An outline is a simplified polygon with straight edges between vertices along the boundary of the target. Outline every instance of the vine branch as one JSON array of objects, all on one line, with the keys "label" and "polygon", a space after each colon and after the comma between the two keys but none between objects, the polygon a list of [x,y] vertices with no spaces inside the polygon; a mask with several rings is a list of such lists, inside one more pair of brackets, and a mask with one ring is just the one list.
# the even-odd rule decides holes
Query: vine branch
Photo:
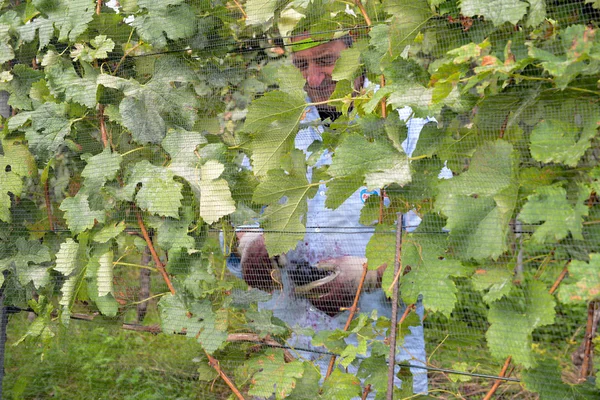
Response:
[{"label": "vine branch", "polygon": [[[353,303],[349,310],[350,312],[346,321],[343,331],[347,331],[351,323],[358,308],[357,306],[358,304],[366,276],[368,271],[368,267],[367,263],[363,263],[363,272],[358,285],[354,299]],[[336,355],[332,355],[326,372],[325,379],[327,379],[331,374],[335,365]]]},{"label": "vine branch", "polygon": [[[483,400],[490,400],[500,385],[502,381],[500,380],[496,380],[493,385],[489,392],[486,395]],[[512,358],[510,355],[505,361],[505,362],[499,375],[500,377],[504,377],[509,366]]]},{"label": "vine branch", "polygon": [[[397,315],[398,313],[398,298],[399,294],[398,279],[396,278],[393,285],[392,300],[392,307],[391,326],[389,338],[390,347],[388,365],[388,371],[387,400],[393,400],[394,378],[396,354],[396,335],[398,323]],[[403,215],[400,211],[397,218],[396,235],[396,255],[394,265],[394,276],[398,277],[401,270],[402,257],[401,255],[402,245],[402,237]],[[408,311],[409,307],[406,308],[405,313]]]}]

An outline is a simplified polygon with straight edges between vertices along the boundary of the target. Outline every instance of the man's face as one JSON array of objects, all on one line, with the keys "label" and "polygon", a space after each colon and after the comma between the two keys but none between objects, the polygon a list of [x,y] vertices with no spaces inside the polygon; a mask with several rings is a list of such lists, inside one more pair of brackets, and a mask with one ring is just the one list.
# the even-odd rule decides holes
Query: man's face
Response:
[{"label": "man's face", "polygon": [[[339,57],[342,50],[346,49],[344,42],[340,40],[335,40],[324,44],[304,50],[294,52],[292,56],[292,62],[302,73],[306,81],[305,89],[312,102],[319,102],[328,100],[335,89],[336,82],[332,80],[332,75],[336,62]],[[304,40],[308,36],[301,36],[292,41]]]}]

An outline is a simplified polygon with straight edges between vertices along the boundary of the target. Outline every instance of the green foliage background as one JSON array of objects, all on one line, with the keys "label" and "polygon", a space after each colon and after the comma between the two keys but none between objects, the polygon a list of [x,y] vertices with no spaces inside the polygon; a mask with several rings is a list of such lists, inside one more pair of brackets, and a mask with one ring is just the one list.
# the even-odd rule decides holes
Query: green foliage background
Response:
[{"label": "green foliage background", "polygon": [[[383,317],[360,315],[348,331],[319,332],[312,341],[341,356],[339,365],[357,364],[362,381],[338,368],[326,382],[308,361],[284,362],[282,349],[255,349],[253,344],[233,342],[230,334],[251,333],[283,342],[293,331],[255,303],[266,298],[229,275],[225,263],[234,235],[231,228],[260,218],[271,255],[291,250],[306,230],[300,217],[321,183],[328,185],[327,207],[336,208],[359,187],[384,188],[390,201],[366,251],[371,267],[394,262],[394,215],[414,209],[424,220],[415,231],[405,234],[401,261],[408,271],[400,280],[403,301],[410,305],[422,294],[428,314],[425,324],[433,365],[475,373],[479,362],[468,347],[483,347],[499,366],[510,355],[524,390],[548,398],[594,398],[600,389],[597,379],[577,384],[560,379],[570,368],[563,355],[580,337],[586,319],[585,306],[600,296],[599,122],[600,39],[598,1],[494,0],[417,0],[363,1],[364,11],[351,1],[257,0],[238,1],[122,0],[118,11],[90,0],[0,0],[0,89],[8,92],[13,114],[3,121],[0,163],[0,272],[8,304],[34,310],[37,316],[21,339],[58,340],[73,314],[98,312],[116,324],[129,317],[137,299],[128,302],[122,288],[133,286],[139,269],[152,269],[157,308],[154,318],[166,333],[183,333],[226,365],[237,386],[250,396],[267,396],[274,390],[277,398],[351,398],[369,383],[381,399],[387,385],[375,371],[385,371],[386,344],[380,339],[391,323]],[[307,105],[301,77],[284,55],[291,34],[306,31],[321,41],[352,33],[355,47],[343,52],[333,73],[338,84],[330,102],[344,113],[327,131],[307,161],[293,148],[294,139]],[[424,129],[410,160],[400,146],[409,129],[393,110],[409,105],[416,117],[435,117]],[[147,243],[141,235],[140,218],[152,234],[151,241],[172,280],[175,294],[164,287],[154,261],[144,262]],[[364,209],[361,221],[375,221],[380,203],[373,196]],[[353,89],[352,81],[361,74],[386,86]],[[319,154],[333,152],[332,165],[315,167]],[[556,292],[550,290],[564,267],[570,272]],[[454,179],[437,179],[443,165],[451,169]],[[382,280],[387,291],[394,278],[390,267]],[[252,172],[240,167],[245,154],[252,160]],[[359,338],[357,348],[343,341],[352,334]],[[313,166],[312,182],[305,180],[306,165]],[[201,378],[210,381],[214,373],[201,368]],[[224,235],[225,255],[218,241],[219,231]]]}]

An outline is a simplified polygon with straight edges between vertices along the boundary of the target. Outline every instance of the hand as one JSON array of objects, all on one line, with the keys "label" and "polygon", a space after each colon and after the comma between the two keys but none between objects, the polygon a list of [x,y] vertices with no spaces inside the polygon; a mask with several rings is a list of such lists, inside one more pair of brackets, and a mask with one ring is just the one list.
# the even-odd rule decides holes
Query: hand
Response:
[{"label": "hand", "polygon": [[263,233],[259,231],[246,231],[237,233],[238,245],[237,251],[240,257],[240,262],[242,270],[242,277],[249,286],[270,292],[280,285],[280,280],[275,281],[274,277],[279,275],[278,267],[285,266],[285,256],[281,256],[269,257],[265,244]]},{"label": "hand", "polygon": [[[334,316],[341,312],[343,308],[351,307],[355,297],[363,272],[363,265],[368,262],[365,257],[345,256],[321,261],[316,266],[322,273],[326,271],[329,273],[322,278],[300,286],[295,286],[295,293],[309,299],[313,305],[330,316]],[[367,291],[371,291],[381,287],[381,278],[386,267],[385,263],[377,269],[368,271],[363,286],[363,290]]]}]

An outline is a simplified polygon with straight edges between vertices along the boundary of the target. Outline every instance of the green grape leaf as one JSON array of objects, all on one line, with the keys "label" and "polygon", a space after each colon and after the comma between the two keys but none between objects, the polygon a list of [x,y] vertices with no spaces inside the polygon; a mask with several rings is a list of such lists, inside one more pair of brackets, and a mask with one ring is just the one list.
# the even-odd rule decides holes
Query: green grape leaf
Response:
[{"label": "green grape leaf", "polygon": [[296,384],[296,380],[302,378],[305,368],[304,363],[296,360],[289,363],[284,362],[283,351],[276,349],[268,349],[263,356],[246,361],[246,365],[250,373],[253,374],[251,381],[252,385],[248,393],[252,396],[256,396],[264,398],[268,398],[275,392],[275,399],[282,399],[288,397],[292,392]]},{"label": "green grape leaf", "polygon": [[600,254],[593,253],[589,255],[590,260],[589,263],[578,260],[572,260],[568,267],[569,274],[567,279],[562,282],[558,292],[558,298],[561,302],[566,304],[575,303],[587,303],[600,297],[600,274],[598,273],[600,265]]},{"label": "green grape leaf", "polygon": [[440,182],[435,207],[448,217],[446,229],[450,230],[450,243],[464,260],[472,259],[479,260],[489,257],[496,259],[507,249],[507,235],[510,230],[509,223],[516,205],[518,190],[518,155],[510,143],[499,140],[495,142],[487,142],[477,148],[471,160],[469,170],[454,178]]},{"label": "green grape leaf", "polygon": [[2,64],[13,59],[15,56],[14,50],[10,44],[10,39],[9,31],[11,27],[5,24],[0,24],[0,64]]},{"label": "green grape leaf", "polygon": [[585,0],[585,3],[590,4],[592,4],[593,8],[598,9],[600,9],[600,0]]},{"label": "green grape leaf", "polygon": [[358,355],[366,355],[367,351],[367,345],[366,338],[362,337],[363,336],[358,336],[357,340],[359,341],[357,346],[350,344],[347,345],[345,349],[340,353],[340,359],[339,363],[345,368],[349,368],[347,367],[355,360]]},{"label": "green grape leaf", "polygon": [[492,268],[494,269],[480,269],[476,270],[472,278],[472,282],[475,289],[482,292],[487,290],[487,293],[483,295],[483,300],[488,304],[490,304],[509,294],[513,286],[512,282],[513,278],[513,273],[506,269]]},{"label": "green grape leaf", "polygon": [[342,372],[341,370],[336,368],[329,377],[323,384],[323,398],[334,400],[345,400],[360,396],[362,391],[360,381],[357,377],[352,374]]},{"label": "green grape leaf", "polygon": [[44,62],[41,64],[45,65],[46,78],[51,94],[58,98],[62,95],[64,95],[65,100],[76,102],[89,108],[94,108],[96,104],[97,85],[96,81],[98,73],[92,66],[86,63],[82,63],[84,73],[82,78],[79,77],[71,62],[63,59],[57,56],[53,59],[47,55],[44,60],[50,59],[53,64],[48,65]]},{"label": "green grape leaf", "polygon": [[76,196],[64,199],[59,208],[65,212],[65,217],[68,226],[72,233],[75,235],[93,227],[96,222],[103,223],[106,216],[104,211],[100,210],[92,210],[89,205],[88,196],[80,191]]},{"label": "green grape leaf", "polygon": [[78,264],[78,258],[79,244],[72,239],[67,237],[66,241],[61,244],[58,252],[56,255],[56,264],[54,268],[65,276],[71,275],[73,271],[77,268]]},{"label": "green grape leaf", "polygon": [[541,24],[546,18],[546,0],[527,0],[529,4],[529,11],[527,15],[527,26],[534,28]]},{"label": "green grape leaf", "polygon": [[27,285],[29,282],[33,282],[34,286],[38,289],[46,285],[49,281],[48,267],[39,264],[51,261],[51,256],[49,248],[41,243],[37,240],[29,241],[21,237],[16,239],[15,243],[17,250],[17,254],[7,259],[3,260],[3,264],[8,265],[14,264],[19,282],[23,285]]},{"label": "green grape leaf", "polygon": [[524,17],[527,12],[528,7],[528,3],[518,0],[462,0],[460,6],[462,15],[470,17],[478,16],[482,16],[487,20],[493,22],[494,26],[499,26],[506,22],[510,22],[511,24],[515,25]]},{"label": "green grape leaf", "polygon": [[94,47],[90,47],[86,44],[76,43],[70,54],[74,61],[80,60],[86,62],[91,62],[98,59],[104,59],[108,57],[108,53],[114,49],[115,44],[113,40],[104,35],[99,35],[90,41],[90,44]]},{"label": "green grape leaf", "polygon": [[361,363],[357,372],[356,376],[362,380],[364,380],[364,384],[371,384],[372,389],[376,391],[376,399],[382,399],[387,391],[388,375],[388,367],[386,359],[384,356],[376,356],[372,355],[371,357],[364,359]]},{"label": "green grape leaf", "polygon": [[138,183],[142,185],[135,195],[135,200],[139,207],[151,213],[168,217],[179,218],[179,210],[183,196],[181,192],[183,185],[175,180],[173,172],[167,168],[152,165],[149,161],[144,160],[135,164],[123,190],[126,198],[132,200]]},{"label": "green grape leaf", "polygon": [[136,30],[142,40],[149,43],[158,48],[164,48],[167,44],[167,39],[174,40],[188,38],[194,35],[197,30],[197,23],[194,12],[188,4],[182,4],[172,7],[168,7],[164,3],[162,8],[154,7],[150,8],[147,14],[137,15],[135,19],[131,24]]},{"label": "green grape leaf", "polygon": [[[14,160],[5,156],[0,155],[0,213],[0,220],[7,222],[11,222],[11,215],[10,210],[12,203],[9,193],[11,193],[15,196],[20,196],[23,186],[23,180],[12,168]],[[17,167],[19,163],[15,163],[15,167]]]},{"label": "green grape leaf", "polygon": [[99,256],[98,261],[99,266],[97,272],[97,276],[98,296],[103,297],[109,294],[113,294],[113,251],[107,251]]},{"label": "green grape leaf", "polygon": [[363,185],[364,178],[360,175],[356,175],[354,176],[346,176],[333,179],[327,182],[327,196],[325,200],[325,207],[332,209],[336,209],[358,189]]},{"label": "green grape leaf", "polygon": [[319,392],[320,388],[319,383],[321,376],[319,370],[309,363],[305,362],[304,365],[304,371],[302,377],[296,379],[295,387],[291,394],[287,398],[290,400],[305,400],[309,395],[319,400]]},{"label": "green grape leaf", "polygon": [[8,100],[8,105],[20,110],[32,110],[32,100],[29,94],[33,84],[43,78],[43,71],[35,70],[23,64],[18,64],[13,67],[11,72],[12,74],[10,81],[0,83],[0,89],[5,90],[11,94]]},{"label": "green grape leaf", "polygon": [[193,249],[195,246],[194,238],[188,235],[189,226],[191,221],[183,220],[176,220],[168,218],[161,218],[160,221],[157,225],[157,238],[159,246],[163,249],[167,251],[184,248],[189,249]]},{"label": "green grape leaf", "polygon": [[94,233],[93,237],[93,241],[100,243],[105,243],[112,239],[116,237],[122,232],[123,232],[126,226],[125,222],[123,221],[115,224],[111,223],[106,225],[98,232]]},{"label": "green grape leaf", "polygon": [[303,115],[306,104],[304,98],[298,94],[293,95],[278,91],[267,93],[250,105],[244,126],[246,132],[253,134],[253,138],[251,143],[252,153],[251,157],[252,161],[253,171],[256,176],[264,177],[269,170],[279,167],[282,156],[293,149],[294,139],[299,127],[300,121]]},{"label": "green grape leaf", "polygon": [[81,174],[85,179],[85,183],[87,187],[95,189],[101,188],[106,182],[115,178],[120,168],[120,164],[122,160],[122,156],[117,153],[113,153],[110,149],[110,147],[106,147],[102,152],[93,156],[81,156],[87,163]]},{"label": "green grape leaf", "polygon": [[213,312],[211,303],[206,300],[192,303],[188,307],[180,296],[170,294],[162,297],[158,304],[160,310],[162,330],[166,333],[171,333],[178,334],[185,331],[187,337],[196,339],[208,353],[212,353],[220,348],[227,339],[227,322],[223,312]]},{"label": "green grape leaf", "polygon": [[174,174],[183,178],[189,183],[200,205],[200,216],[209,224],[214,223],[222,217],[232,213],[236,210],[235,203],[232,197],[228,182],[221,177],[225,169],[223,164],[215,160],[210,159],[201,166],[201,158],[196,149],[199,145],[207,143],[205,137],[198,133],[178,130],[169,133],[162,143],[163,147],[170,154],[172,161],[169,168]]},{"label": "green grape leaf", "polygon": [[574,168],[586,151],[591,145],[591,139],[596,135],[597,131],[599,115],[594,119],[586,119],[584,128],[582,129],[571,123],[560,120],[545,120],[538,123],[531,133],[531,144],[530,148],[531,154],[535,160],[547,163],[552,162],[563,163]]},{"label": "green grape leaf", "polygon": [[271,310],[263,310],[259,311],[246,311],[246,317],[248,321],[246,325],[253,331],[258,332],[260,336],[264,338],[266,335],[272,334],[280,336],[286,333],[287,329],[282,326],[272,323],[273,313]]},{"label": "green grape leaf", "polygon": [[265,231],[265,243],[270,255],[274,255],[284,253],[296,246],[297,242],[303,238],[305,233],[305,227],[302,220],[307,211],[307,199],[315,196],[319,184],[309,183],[304,175],[287,174],[282,170],[271,170],[264,181],[257,186],[253,196],[253,202],[260,204],[269,204],[261,218],[261,225]]},{"label": "green grape leaf", "polygon": [[596,398],[600,395],[600,391],[587,382],[575,385],[564,383],[560,366],[557,360],[550,358],[537,359],[536,367],[523,371],[522,380],[524,387],[528,390],[539,394],[541,399],[554,400],[568,399],[581,400]]},{"label": "green grape leaf", "polygon": [[[410,271],[405,275],[400,277],[400,290],[404,301],[408,304],[415,304],[420,294],[422,295],[425,308],[436,312],[440,312],[447,316],[452,312],[456,303],[458,289],[451,277],[467,276],[470,271],[458,261],[444,258],[447,244],[447,239],[440,228],[441,224],[440,218],[428,213],[423,221],[415,231],[404,236],[402,247],[402,268],[410,267]],[[393,278],[393,269],[387,268],[381,285],[390,295]],[[424,234],[421,232],[432,232],[437,230],[438,234]]]},{"label": "green grape leaf", "polygon": [[554,186],[544,186],[536,189],[534,194],[527,197],[527,202],[523,207],[518,217],[523,223],[535,224],[543,222],[540,226],[538,226],[532,236],[533,240],[537,243],[545,243],[548,241],[559,241],[564,239],[570,232],[574,239],[583,240],[582,230],[583,226],[583,218],[588,215],[588,207],[583,203],[589,195],[589,189],[580,186],[577,202],[574,205],[569,202],[565,188]]},{"label": "green grape leaf", "polygon": [[369,190],[380,188],[392,183],[403,185],[411,181],[410,169],[407,156],[396,149],[388,142],[381,141],[369,142],[363,135],[349,135],[340,143],[335,152],[332,163],[328,170],[329,174],[335,178],[353,177],[361,175],[365,176],[366,185]]},{"label": "green grape leaf", "polygon": [[110,245],[101,245],[94,250],[86,265],[85,275],[87,279],[87,289],[89,297],[96,305],[102,314],[109,317],[113,317],[117,315],[119,309],[119,305],[113,294],[113,253],[110,249]]},{"label": "green grape leaf", "polygon": [[[394,16],[389,25],[388,38],[389,36],[389,51],[393,58],[400,56],[406,45],[410,44],[425,25],[428,20],[434,16],[430,6],[426,0],[417,0],[413,1],[407,0],[387,0],[383,5],[384,10]],[[377,28],[383,25],[376,25]]]},{"label": "green grape leaf", "polygon": [[27,112],[22,112],[11,118],[8,123],[10,130],[15,130],[23,125],[29,120],[31,120],[31,127],[25,129],[25,135],[31,150],[37,159],[45,160],[54,154],[64,142],[64,138],[71,132],[71,121],[66,117],[67,108],[66,104],[44,103],[40,107],[33,111]]},{"label": "green grape leaf", "polygon": [[[386,271],[394,269],[394,264],[396,257],[396,232],[394,226],[383,224],[377,224],[375,227],[375,231],[368,243],[366,249],[366,256],[368,260],[368,265],[370,270],[376,269],[383,264],[387,265]],[[386,286],[382,281],[382,287]],[[389,280],[387,287],[391,282]]]},{"label": "green grape leaf", "polygon": [[486,334],[487,341],[491,354],[497,359],[503,359],[509,356],[513,357],[514,362],[526,368],[531,368],[535,364],[532,352],[532,333],[535,328],[552,324],[555,316],[555,300],[549,293],[544,284],[538,281],[532,281],[527,284],[520,296],[516,295],[505,297],[491,304],[489,309],[488,320],[491,324]]},{"label": "green grape leaf", "polygon": [[273,18],[275,9],[277,5],[277,0],[247,0],[245,4],[245,10],[247,15],[246,22],[247,25],[259,25],[265,23]]},{"label": "green grape leaf", "polygon": [[335,65],[332,75],[332,79],[336,81],[340,81],[345,79],[351,81],[359,74],[362,68],[362,64],[360,62],[361,52],[358,47],[352,47],[342,51]]}]

